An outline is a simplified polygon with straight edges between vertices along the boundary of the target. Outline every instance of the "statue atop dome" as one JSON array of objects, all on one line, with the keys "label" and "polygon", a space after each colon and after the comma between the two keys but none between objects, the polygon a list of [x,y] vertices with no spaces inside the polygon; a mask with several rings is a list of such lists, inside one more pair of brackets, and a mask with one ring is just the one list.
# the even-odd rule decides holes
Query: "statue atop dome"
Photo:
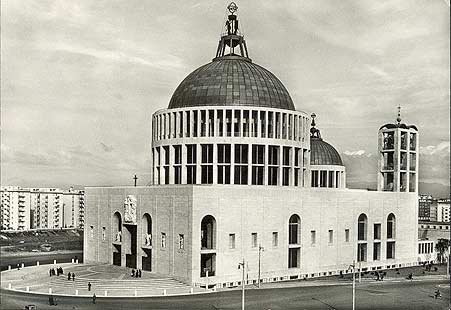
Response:
[{"label": "statue atop dome", "polygon": [[312,113],[311,118],[312,116],[312,120],[311,124],[312,128],[310,129],[311,137],[312,138],[316,138],[321,139],[321,137],[320,130],[314,127],[316,126],[315,120],[316,114],[314,113]]},{"label": "statue atop dome", "polygon": [[[232,1],[227,8],[230,13],[225,24],[225,30],[222,35],[220,40],[218,46],[215,59],[226,56],[239,56],[248,58],[248,53],[246,43],[243,35],[239,30],[239,24],[237,16],[235,14],[239,7]],[[225,53],[228,46],[228,54]],[[235,48],[237,48],[237,55],[235,52]]]}]

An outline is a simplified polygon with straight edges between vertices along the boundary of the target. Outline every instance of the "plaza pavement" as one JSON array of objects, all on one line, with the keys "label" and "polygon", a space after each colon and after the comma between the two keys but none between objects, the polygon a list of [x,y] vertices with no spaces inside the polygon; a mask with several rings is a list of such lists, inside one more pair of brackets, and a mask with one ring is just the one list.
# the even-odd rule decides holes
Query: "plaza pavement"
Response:
[{"label": "plaza pavement", "polygon": [[[113,265],[79,264],[66,263],[60,264],[35,266],[1,272],[1,288],[37,294],[49,294],[65,296],[75,296],[86,297],[94,294],[98,297],[141,297],[187,295],[212,292],[214,291],[190,286],[177,280],[164,275],[143,271],[141,278],[131,278],[130,269]],[[436,281],[449,279],[443,266],[436,271],[426,272],[422,267],[406,268],[395,270],[386,270],[386,275],[383,282],[403,282]],[[265,289],[279,288],[350,285],[352,281],[352,275],[348,274],[341,278],[337,276],[303,280],[267,283],[262,283],[261,287]],[[379,283],[370,272],[361,277],[360,282],[365,283]],[[63,267],[64,274],[59,276],[49,276],[49,268]],[[218,288],[217,291],[240,290],[240,286],[233,288]],[[75,281],[66,279],[68,272],[75,273]],[[414,275],[412,280],[405,279],[410,272]],[[254,289],[257,285],[247,285],[245,289]],[[91,291],[88,291],[88,282],[92,284]],[[356,273],[356,283],[360,279]]]}]

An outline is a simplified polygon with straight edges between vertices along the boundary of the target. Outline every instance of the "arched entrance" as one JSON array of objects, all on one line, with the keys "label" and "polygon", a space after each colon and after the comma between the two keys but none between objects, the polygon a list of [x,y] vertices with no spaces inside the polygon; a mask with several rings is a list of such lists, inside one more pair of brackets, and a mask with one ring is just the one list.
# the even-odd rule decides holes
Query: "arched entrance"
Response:
[{"label": "arched entrance", "polygon": [[142,218],[141,224],[142,244],[141,246],[143,251],[143,254],[141,258],[142,264],[142,269],[147,271],[151,271],[152,269],[151,260],[152,262],[152,221],[151,216],[147,213],[145,213]]},{"label": "arched entrance", "polygon": [[112,225],[112,230],[111,228],[113,241],[112,251],[113,251],[112,255],[112,259],[113,265],[121,266],[121,259],[122,237],[122,220],[121,215],[119,212],[115,212],[113,216]]},{"label": "arched entrance", "polygon": [[201,224],[201,256],[200,277],[206,277],[208,271],[208,276],[215,276],[216,248],[216,221],[214,217],[209,214],[202,219]]}]

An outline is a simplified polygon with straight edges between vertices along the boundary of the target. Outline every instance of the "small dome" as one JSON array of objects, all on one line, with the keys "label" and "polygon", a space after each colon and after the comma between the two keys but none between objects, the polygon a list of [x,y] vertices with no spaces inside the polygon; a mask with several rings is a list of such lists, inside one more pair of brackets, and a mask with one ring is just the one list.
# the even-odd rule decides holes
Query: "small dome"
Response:
[{"label": "small dome", "polygon": [[315,137],[311,137],[310,140],[311,155],[310,156],[310,165],[335,165],[344,166],[341,158],[339,154],[335,148],[331,145],[320,138]]},{"label": "small dome", "polygon": [[295,110],[294,104],[287,90],[278,78],[268,70],[252,62],[249,58],[233,55],[229,55],[216,58],[211,62],[197,69],[187,76],[176,89],[170,101],[168,108],[170,109],[175,108],[209,106],[251,106]]}]

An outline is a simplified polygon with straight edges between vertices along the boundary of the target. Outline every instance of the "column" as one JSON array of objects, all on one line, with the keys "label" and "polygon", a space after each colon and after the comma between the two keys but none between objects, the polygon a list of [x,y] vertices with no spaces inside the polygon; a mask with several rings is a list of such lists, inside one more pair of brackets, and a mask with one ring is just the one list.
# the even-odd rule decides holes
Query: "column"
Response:
[{"label": "column", "polygon": [[[196,184],[201,184],[201,165],[202,155],[201,144],[199,143],[197,143],[196,150]],[[200,126],[200,123],[198,123],[198,130]],[[200,118],[200,113],[198,113],[198,117]]]},{"label": "column", "polygon": [[[234,184],[234,168],[235,162],[234,164],[235,158],[235,150],[234,148],[235,144],[233,143],[231,143],[231,156],[230,173],[230,184]],[[232,115],[233,117],[233,113],[232,111]],[[232,133],[233,135],[233,130]],[[233,129],[233,126],[232,127]]]},{"label": "column", "polygon": [[[264,149],[265,154],[264,167],[264,180],[263,184],[267,186],[268,184],[268,174],[269,152],[269,145],[267,144],[265,144],[265,151]],[[267,120],[267,115],[265,112],[266,118]]]},{"label": "column", "polygon": [[260,112],[261,111],[257,110],[257,132],[256,136],[257,138],[261,138],[261,128],[262,126],[261,121],[261,117]]},{"label": "column", "polygon": [[187,184],[187,148],[185,144],[182,144],[181,149],[181,154],[182,156],[181,161],[182,165],[181,168],[182,178],[181,183],[183,184]]},{"label": "column", "polygon": [[[213,184],[217,184],[218,164],[218,158],[217,144],[215,143],[213,143]],[[215,118],[214,118],[216,121],[216,109],[215,112]],[[215,127],[215,132],[217,132],[216,125]]]},{"label": "column", "polygon": [[278,186],[280,186],[282,185],[283,175],[283,146],[281,145],[279,145],[279,160],[278,183],[277,181]]},{"label": "column", "polygon": [[217,109],[214,109],[214,114],[213,118],[214,126],[214,131],[213,135],[214,137],[218,137],[219,135],[219,130],[218,125],[219,127],[219,121],[218,116]]},{"label": "column", "polygon": [[168,146],[169,152],[169,184],[175,184],[174,177],[175,172],[174,171],[175,153],[174,146],[170,145]]},{"label": "column", "polygon": [[[290,147],[291,151],[290,166],[290,179],[289,184],[290,186],[294,186],[295,184],[295,155],[296,150],[295,147]],[[292,123],[292,128],[293,126],[293,121]],[[293,138],[293,135],[292,136]]]}]

